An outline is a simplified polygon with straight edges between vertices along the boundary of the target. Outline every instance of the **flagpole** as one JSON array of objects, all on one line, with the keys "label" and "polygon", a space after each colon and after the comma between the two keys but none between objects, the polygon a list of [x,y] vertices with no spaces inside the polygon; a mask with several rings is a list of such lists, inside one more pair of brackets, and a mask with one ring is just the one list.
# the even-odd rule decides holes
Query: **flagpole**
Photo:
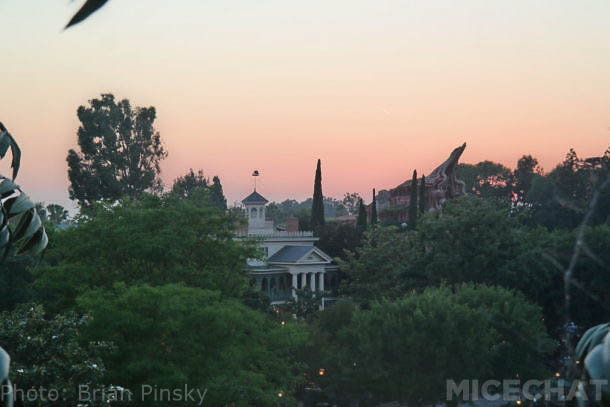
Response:
[{"label": "flagpole", "polygon": [[259,171],[258,170],[254,170],[252,174],[252,176],[254,179],[254,189],[255,193],[256,191],[257,184],[256,179],[259,175]]}]

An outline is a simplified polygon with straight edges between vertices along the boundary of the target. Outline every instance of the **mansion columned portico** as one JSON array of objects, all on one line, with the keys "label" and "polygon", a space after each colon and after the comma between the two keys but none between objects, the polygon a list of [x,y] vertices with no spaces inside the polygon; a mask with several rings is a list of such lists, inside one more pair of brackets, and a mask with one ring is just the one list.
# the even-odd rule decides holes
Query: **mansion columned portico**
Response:
[{"label": "mansion columned portico", "polygon": [[[296,290],[307,287],[315,294],[319,295],[330,290],[336,286],[336,279],[333,272],[337,267],[329,256],[313,245],[318,239],[309,231],[298,231],[295,225],[284,230],[277,230],[272,220],[266,220],[266,205],[268,201],[255,190],[242,201],[248,221],[247,231],[243,231],[240,237],[252,237],[260,239],[259,245],[264,255],[262,259],[248,259],[247,269],[257,289],[268,296],[273,304],[281,304],[293,298],[298,300]],[[323,297],[322,304],[326,301]]]}]

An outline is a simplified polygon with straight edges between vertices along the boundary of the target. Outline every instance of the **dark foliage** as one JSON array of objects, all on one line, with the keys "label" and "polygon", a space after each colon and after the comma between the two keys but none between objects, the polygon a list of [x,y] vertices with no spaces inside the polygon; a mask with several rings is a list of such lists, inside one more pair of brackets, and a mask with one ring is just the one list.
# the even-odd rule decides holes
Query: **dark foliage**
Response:
[{"label": "dark foliage", "polygon": [[376,196],[375,189],[373,189],[373,198],[371,206],[371,225],[376,225],[378,221],[377,208],[376,200]]},{"label": "dark foliage", "polygon": [[104,200],[112,203],[125,197],[137,199],[146,191],[159,192],[163,189],[160,177],[160,163],[167,155],[163,147],[159,133],[153,128],[156,117],[155,107],[132,109],[130,102],[126,99],[116,102],[113,94],[102,94],[100,99],[89,100],[89,107],[79,106],[77,114],[81,124],[78,130],[78,142],[80,153],[72,149],[67,153],[68,175],[71,184],[69,190],[70,198],[77,201],[81,206],[88,207],[94,202]]},{"label": "dark foliage", "polygon": [[408,220],[408,226],[410,230],[414,230],[417,226],[418,205],[417,202],[418,195],[417,172],[418,171],[414,170],[411,185],[411,189],[409,205]]},{"label": "dark foliage", "polygon": [[321,162],[318,158],[315,176],[313,198],[312,208],[311,213],[311,226],[315,232],[319,227],[323,227],[325,223],[324,208],[322,186]]}]

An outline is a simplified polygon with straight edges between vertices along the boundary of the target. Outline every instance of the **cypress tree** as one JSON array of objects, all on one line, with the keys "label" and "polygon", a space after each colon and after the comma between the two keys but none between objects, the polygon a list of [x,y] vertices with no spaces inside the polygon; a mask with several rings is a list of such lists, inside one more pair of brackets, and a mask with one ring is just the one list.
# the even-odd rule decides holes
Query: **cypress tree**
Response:
[{"label": "cypress tree", "polygon": [[357,221],[357,225],[358,229],[362,231],[366,230],[367,226],[367,213],[362,198],[359,201],[359,209]]},{"label": "cypress tree", "polygon": [[418,171],[414,170],[413,175],[411,186],[411,192],[409,205],[408,220],[408,227],[412,230],[416,228],[418,207],[417,204],[417,191],[418,187],[417,178],[417,172]]},{"label": "cypress tree", "polygon": [[324,213],[324,207],[322,189],[321,162],[318,158],[316,171],[315,175],[314,188],[311,217],[311,226],[314,231],[319,231],[320,228],[324,226],[325,222]]},{"label": "cypress tree", "polygon": [[373,196],[371,212],[371,225],[373,225],[377,224],[377,217],[376,198],[376,192],[374,188],[373,189]]},{"label": "cypress tree", "polygon": [[422,177],[420,181],[419,190],[419,198],[418,196],[419,202],[419,213],[424,214],[427,208],[427,198],[425,184],[425,175],[422,175]]}]

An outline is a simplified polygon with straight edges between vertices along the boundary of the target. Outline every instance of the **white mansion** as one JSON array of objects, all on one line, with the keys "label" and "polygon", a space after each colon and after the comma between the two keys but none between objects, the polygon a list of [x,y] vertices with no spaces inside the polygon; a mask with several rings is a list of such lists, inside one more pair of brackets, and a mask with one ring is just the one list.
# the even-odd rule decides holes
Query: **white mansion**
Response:
[{"label": "white mansion", "polygon": [[[265,212],[268,201],[255,190],[242,201],[248,221],[248,229],[241,234],[242,237],[255,237],[261,239],[260,246],[264,253],[264,260],[252,259],[248,261],[247,270],[258,290],[264,293],[270,297],[272,304],[280,304],[297,297],[295,289],[300,289],[308,287],[316,294],[336,288],[336,278],[333,272],[338,269],[330,257],[313,244],[319,239],[313,236],[313,232],[307,231],[298,231],[296,220],[289,221],[285,231],[276,228],[272,220],[267,220]],[[322,298],[322,307],[327,299]]]}]

